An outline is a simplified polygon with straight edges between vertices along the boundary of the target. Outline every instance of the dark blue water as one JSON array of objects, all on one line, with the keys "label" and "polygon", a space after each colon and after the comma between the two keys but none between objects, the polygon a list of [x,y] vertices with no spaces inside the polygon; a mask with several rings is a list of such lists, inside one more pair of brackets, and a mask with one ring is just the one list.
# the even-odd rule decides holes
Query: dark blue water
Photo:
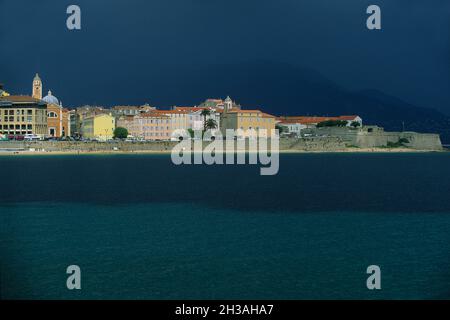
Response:
[{"label": "dark blue water", "polygon": [[[259,176],[259,166],[173,166],[169,156],[145,155],[0,157],[2,189],[0,195],[0,292],[2,298],[144,299],[356,299],[395,299],[450,299],[450,153],[430,154],[305,154],[280,156],[280,173],[275,176]],[[82,291],[66,290],[66,267],[73,264],[80,265],[82,272]],[[382,269],[382,291],[369,291],[366,287],[366,268],[374,263]]]}]

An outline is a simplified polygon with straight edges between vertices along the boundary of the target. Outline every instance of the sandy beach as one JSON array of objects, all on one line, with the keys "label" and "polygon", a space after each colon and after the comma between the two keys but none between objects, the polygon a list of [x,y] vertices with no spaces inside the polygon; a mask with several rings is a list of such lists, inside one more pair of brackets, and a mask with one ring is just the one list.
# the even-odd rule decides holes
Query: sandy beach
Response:
[{"label": "sandy beach", "polygon": [[[32,151],[23,150],[19,151],[0,151],[0,156],[47,156],[70,155],[128,155],[132,154],[137,155],[142,154],[171,155],[171,150],[148,150],[126,151],[121,150],[113,151],[115,150],[108,151],[104,150],[96,151],[81,150],[59,151]],[[419,153],[442,152],[448,152],[448,149],[438,150],[421,150],[406,148],[345,148],[347,149],[331,150],[327,151],[321,150],[280,150],[279,154],[296,154],[319,153]]]}]

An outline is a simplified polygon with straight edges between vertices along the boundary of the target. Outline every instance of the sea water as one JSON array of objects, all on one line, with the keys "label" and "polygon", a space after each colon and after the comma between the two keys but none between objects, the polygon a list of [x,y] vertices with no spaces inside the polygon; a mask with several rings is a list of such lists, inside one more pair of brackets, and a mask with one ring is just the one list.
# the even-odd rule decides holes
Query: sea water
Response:
[{"label": "sea water", "polygon": [[[275,176],[259,176],[259,166],[244,165],[220,166],[174,166],[169,155],[0,156],[2,188],[0,194],[0,294],[3,299],[326,299],[450,299],[450,153],[361,154],[281,154],[279,174]],[[82,290],[68,290],[66,269],[70,264],[81,267]],[[381,269],[381,290],[367,290],[368,265],[378,265]]]}]

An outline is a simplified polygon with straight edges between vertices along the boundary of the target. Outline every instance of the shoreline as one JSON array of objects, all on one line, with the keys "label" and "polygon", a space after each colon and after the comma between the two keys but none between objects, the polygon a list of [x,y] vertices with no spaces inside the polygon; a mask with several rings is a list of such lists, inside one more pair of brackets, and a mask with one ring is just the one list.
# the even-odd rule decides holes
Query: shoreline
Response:
[{"label": "shoreline", "polygon": [[[164,155],[170,155],[172,151],[170,150],[138,150],[134,151],[112,150],[86,151],[88,150],[52,151],[30,151],[26,150],[14,151],[0,151],[0,156],[46,156],[69,155],[143,155],[147,154]],[[328,150],[280,150],[278,154],[303,154],[326,153],[445,153],[450,151],[446,149],[438,150],[424,150],[404,148],[346,148],[348,149]],[[260,150],[263,152],[267,152],[267,150]],[[224,154],[227,154],[225,150]],[[235,151],[234,153],[240,153]],[[245,153],[249,153],[247,150]]]}]

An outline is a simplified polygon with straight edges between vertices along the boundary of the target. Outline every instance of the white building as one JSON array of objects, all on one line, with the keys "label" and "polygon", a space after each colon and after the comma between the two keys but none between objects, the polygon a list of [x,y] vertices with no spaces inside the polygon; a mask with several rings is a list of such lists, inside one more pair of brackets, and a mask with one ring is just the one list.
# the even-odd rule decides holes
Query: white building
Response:
[{"label": "white building", "polygon": [[299,137],[301,135],[301,131],[304,129],[308,128],[308,126],[300,123],[297,121],[283,120],[285,121],[278,122],[277,125],[284,127],[286,131],[282,131],[284,132],[280,134],[282,135],[294,135]]}]

